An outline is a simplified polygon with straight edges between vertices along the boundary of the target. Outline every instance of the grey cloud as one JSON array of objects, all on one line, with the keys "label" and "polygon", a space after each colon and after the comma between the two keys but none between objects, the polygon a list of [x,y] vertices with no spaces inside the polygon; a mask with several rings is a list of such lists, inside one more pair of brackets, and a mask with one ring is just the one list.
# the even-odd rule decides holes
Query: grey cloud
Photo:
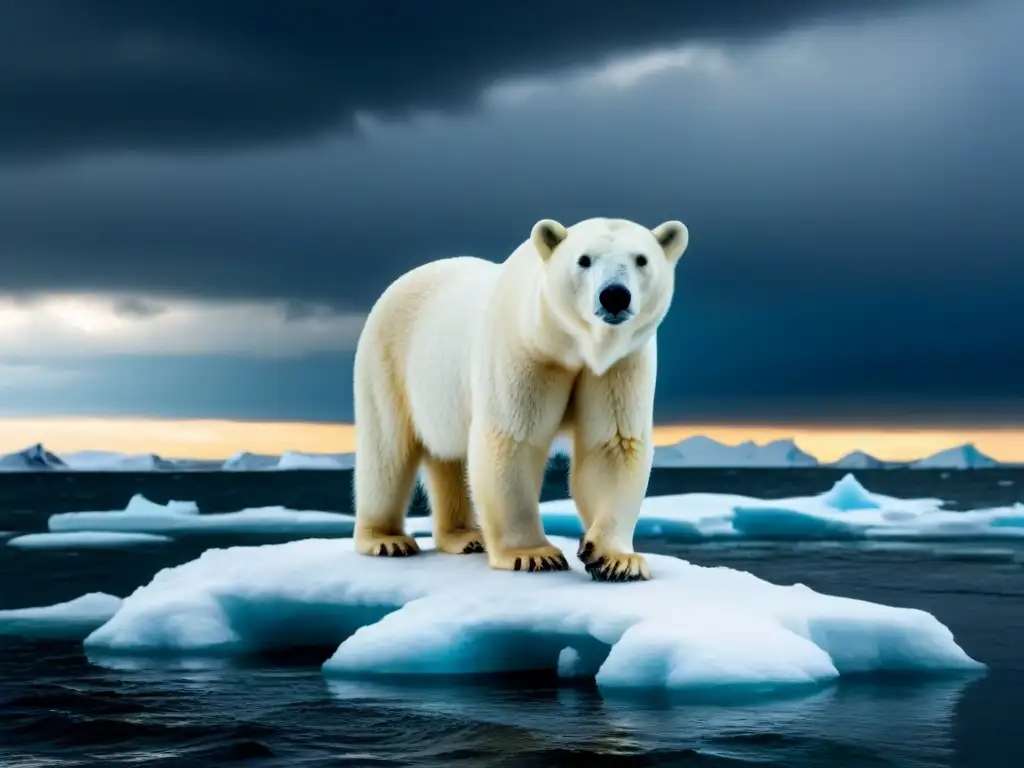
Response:
[{"label": "grey cloud", "polygon": [[115,302],[113,308],[114,312],[119,315],[131,318],[142,319],[154,317],[164,313],[167,309],[165,305],[151,299],[139,297],[124,297]]},{"label": "grey cloud", "polygon": [[386,0],[370,3],[327,3],[316,0],[134,0],[129,4],[116,0],[1,0],[0,5],[0,101],[17,107],[0,113],[0,158],[28,161],[98,150],[217,150],[301,139],[349,128],[357,110],[400,116],[420,108],[464,108],[473,105],[482,87],[501,77],[539,73],[632,49],[687,40],[748,39],[771,34],[797,24],[832,18],[857,18],[945,0],[745,0],[724,3],[707,0],[638,0],[626,4],[611,2],[546,2],[543,9],[470,0],[415,3]]}]

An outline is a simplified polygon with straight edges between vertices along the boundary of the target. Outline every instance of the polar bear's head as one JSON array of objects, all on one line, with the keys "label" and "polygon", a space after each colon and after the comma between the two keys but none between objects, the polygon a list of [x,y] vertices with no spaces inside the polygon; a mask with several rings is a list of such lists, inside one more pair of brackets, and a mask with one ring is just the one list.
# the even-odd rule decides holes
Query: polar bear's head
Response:
[{"label": "polar bear's head", "polygon": [[531,241],[544,263],[546,299],[560,324],[573,336],[612,341],[617,338],[649,336],[667,313],[673,296],[675,266],[688,244],[688,230],[680,221],[667,221],[652,230],[629,220],[597,218],[582,221],[568,228],[549,218],[536,222],[531,233]]}]

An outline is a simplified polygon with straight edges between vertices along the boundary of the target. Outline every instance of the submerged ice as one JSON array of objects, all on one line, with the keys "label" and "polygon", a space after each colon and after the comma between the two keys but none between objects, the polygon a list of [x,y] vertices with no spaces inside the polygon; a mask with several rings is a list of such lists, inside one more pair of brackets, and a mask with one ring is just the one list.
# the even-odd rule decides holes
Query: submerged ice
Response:
[{"label": "submerged ice", "polygon": [[886,670],[925,671],[981,668],[956,643],[949,630],[928,613],[819,594],[802,585],[776,586],[739,570],[700,567],[672,557],[647,555],[656,577],[648,582],[610,584],[591,582],[574,557],[576,541],[555,538],[575,568],[572,572],[525,574],[490,570],[484,555],[454,556],[435,553],[428,538],[422,556],[399,559],[369,558],[353,553],[351,539],[315,540],[208,551],[194,561],[158,573],[151,582],[126,598],[117,613],[84,641],[91,654],[229,654],[301,646],[337,647],[322,668],[327,675],[453,675],[545,670],[572,677],[592,677],[603,687],[677,690],[732,689],[759,691],[826,682],[844,674]]}]

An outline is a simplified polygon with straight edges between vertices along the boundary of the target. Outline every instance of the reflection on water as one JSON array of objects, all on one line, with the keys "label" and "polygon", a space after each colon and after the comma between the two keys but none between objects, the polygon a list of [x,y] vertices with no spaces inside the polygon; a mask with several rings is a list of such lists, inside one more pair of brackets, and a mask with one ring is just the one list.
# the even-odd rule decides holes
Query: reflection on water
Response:
[{"label": "reflection on water", "polygon": [[866,753],[886,753],[892,758],[911,758],[927,763],[944,763],[952,752],[951,729],[957,701],[978,675],[934,680],[877,679],[841,683],[805,696],[750,705],[712,705],[667,703],[664,697],[604,696],[591,687],[559,687],[525,690],[515,686],[471,685],[450,686],[391,684],[380,682],[328,680],[326,684],[332,697],[341,702],[368,707],[516,727],[543,732],[569,746],[585,745],[605,751],[641,751],[690,749],[740,759],[785,760],[783,756],[801,744],[827,743]]}]

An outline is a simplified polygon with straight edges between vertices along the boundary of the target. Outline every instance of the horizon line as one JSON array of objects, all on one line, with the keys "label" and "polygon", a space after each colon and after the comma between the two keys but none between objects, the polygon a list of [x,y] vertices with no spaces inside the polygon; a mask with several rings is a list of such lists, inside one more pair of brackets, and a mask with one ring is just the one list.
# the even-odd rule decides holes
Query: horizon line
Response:
[{"label": "horizon line", "polygon": [[[86,450],[103,450],[128,454],[155,453],[168,458],[223,460],[240,451],[277,455],[289,450],[307,453],[353,453],[355,425],[345,422],[146,417],[120,415],[116,416],[68,416],[0,417],[0,452],[7,453],[40,443],[59,453]],[[782,423],[770,424],[663,423],[655,426],[655,443],[659,446],[671,445],[699,434],[729,445],[750,441],[760,444],[780,439],[790,439],[822,463],[831,463],[857,449],[884,461],[910,461],[968,443],[1003,463],[1024,463],[1024,427],[969,427],[880,425],[855,427],[814,423]]]}]

